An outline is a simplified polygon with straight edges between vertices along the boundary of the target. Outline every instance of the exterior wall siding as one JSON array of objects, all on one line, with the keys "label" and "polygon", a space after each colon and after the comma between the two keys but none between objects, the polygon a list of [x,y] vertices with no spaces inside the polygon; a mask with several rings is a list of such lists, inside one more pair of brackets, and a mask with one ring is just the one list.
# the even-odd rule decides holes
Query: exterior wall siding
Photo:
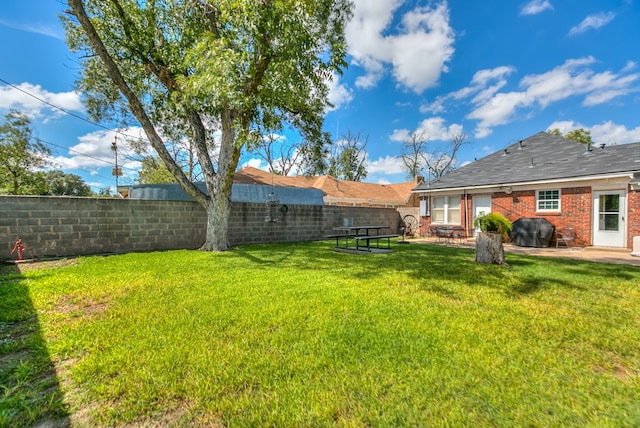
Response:
[{"label": "exterior wall siding", "polygon": [[508,195],[504,192],[494,193],[492,200],[492,211],[501,213],[513,222],[521,217],[532,218],[544,218],[557,228],[572,227],[576,233],[576,241],[578,245],[588,246],[592,245],[592,200],[590,187],[573,187],[569,188],[561,188],[560,212],[537,212],[536,207],[536,190],[516,191]]},{"label": "exterior wall siding", "polygon": [[[592,246],[593,214],[592,187],[588,186],[561,188],[561,208],[559,212],[540,212],[536,210],[536,190],[516,191],[510,194],[503,192],[492,193],[492,211],[501,213],[513,222],[521,217],[534,218],[544,218],[557,228],[572,227],[576,233],[576,244],[584,246]],[[627,233],[626,248],[632,248],[633,236],[640,236],[640,191],[635,191],[630,189],[627,194]],[[461,196],[461,226],[468,227],[467,234],[471,236],[473,215],[473,200],[471,195],[466,195],[466,206],[464,196]],[[431,217],[421,217],[420,236],[428,236]],[[551,243],[555,245],[555,234]]]},{"label": "exterior wall siding", "polygon": [[627,194],[627,215],[628,219],[627,224],[627,248],[633,248],[633,236],[640,236],[640,191],[630,190]]},{"label": "exterior wall siding", "polygon": [[[203,244],[206,230],[206,212],[197,203],[182,201],[153,201],[122,199],[57,197],[0,196],[0,259],[14,258],[10,253],[17,239],[21,239],[26,247],[25,258],[62,257],[81,255],[177,249],[197,249]],[[352,218],[355,224],[389,225],[392,233],[397,233],[400,219],[397,209],[389,208],[324,206],[306,205],[280,205],[273,210],[273,222],[265,222],[266,205],[257,203],[233,203],[229,229],[229,240],[232,245],[255,243],[291,242],[318,240],[333,232],[333,228],[343,225],[344,218]]]}]

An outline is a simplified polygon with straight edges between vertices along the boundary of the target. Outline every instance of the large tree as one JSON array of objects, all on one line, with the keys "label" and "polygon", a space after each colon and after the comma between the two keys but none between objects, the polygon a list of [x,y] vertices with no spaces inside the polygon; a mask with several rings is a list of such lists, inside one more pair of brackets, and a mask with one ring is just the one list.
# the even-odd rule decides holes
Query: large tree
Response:
[{"label": "large tree", "polygon": [[[180,185],[207,210],[207,230],[203,250],[225,250],[230,248],[227,231],[231,205],[230,198],[233,179],[242,151],[260,139],[260,129],[278,130],[286,123],[298,129],[308,141],[321,140],[323,115],[328,105],[328,81],[345,66],[346,44],[343,30],[350,17],[352,4],[347,0],[69,0],[70,11],[65,21],[68,42],[72,50],[83,53],[83,71],[78,87],[86,95],[89,112],[97,119],[116,116],[126,122],[130,112],[145,132],[150,144]],[[201,192],[188,178],[167,149],[162,135],[173,135],[179,129],[192,142],[208,193]]]},{"label": "large tree", "polygon": [[47,165],[51,153],[49,149],[36,138],[29,119],[26,115],[12,109],[5,116],[3,121],[0,125],[0,193],[6,193],[14,195],[22,195],[41,194],[44,182],[38,170]]}]

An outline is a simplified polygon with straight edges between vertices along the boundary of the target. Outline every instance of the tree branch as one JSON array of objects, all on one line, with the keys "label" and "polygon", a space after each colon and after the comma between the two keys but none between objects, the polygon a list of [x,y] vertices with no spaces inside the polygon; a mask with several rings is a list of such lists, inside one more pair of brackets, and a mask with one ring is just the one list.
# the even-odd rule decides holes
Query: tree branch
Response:
[{"label": "tree branch", "polygon": [[189,180],[167,150],[162,139],[156,131],[141,102],[125,80],[117,65],[107,50],[86,12],[82,0],[67,0],[72,12],[87,35],[94,50],[100,57],[105,66],[107,71],[116,85],[128,102],[132,112],[143,128],[151,144],[172,173],[187,192],[202,205],[206,204],[208,197]]}]

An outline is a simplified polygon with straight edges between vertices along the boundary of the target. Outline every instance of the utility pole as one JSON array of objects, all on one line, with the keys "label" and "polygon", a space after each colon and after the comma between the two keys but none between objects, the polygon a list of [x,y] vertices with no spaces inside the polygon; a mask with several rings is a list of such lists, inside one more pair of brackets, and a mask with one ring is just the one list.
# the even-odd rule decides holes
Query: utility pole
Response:
[{"label": "utility pole", "polygon": [[118,165],[118,153],[117,138],[117,134],[114,138],[114,142],[112,142],[111,147],[112,151],[114,152],[115,160],[115,166],[112,170],[112,175],[115,176],[116,184],[116,197],[118,194],[118,184],[119,186],[118,180],[119,182],[118,177],[123,175],[122,174],[122,170]]}]

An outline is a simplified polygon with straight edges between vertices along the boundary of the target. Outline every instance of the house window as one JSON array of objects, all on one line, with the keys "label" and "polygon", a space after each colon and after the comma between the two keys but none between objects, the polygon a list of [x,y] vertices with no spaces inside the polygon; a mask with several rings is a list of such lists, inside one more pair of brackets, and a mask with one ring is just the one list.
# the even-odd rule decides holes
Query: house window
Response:
[{"label": "house window", "polygon": [[432,197],[432,223],[445,223],[445,203],[446,197],[442,196],[443,197]]},{"label": "house window", "polygon": [[537,196],[536,207],[537,211],[560,211],[560,190],[545,190],[543,191],[538,191]]},{"label": "house window", "polygon": [[460,206],[460,196],[438,196],[432,198],[432,223],[456,224],[460,224],[461,217]]}]

